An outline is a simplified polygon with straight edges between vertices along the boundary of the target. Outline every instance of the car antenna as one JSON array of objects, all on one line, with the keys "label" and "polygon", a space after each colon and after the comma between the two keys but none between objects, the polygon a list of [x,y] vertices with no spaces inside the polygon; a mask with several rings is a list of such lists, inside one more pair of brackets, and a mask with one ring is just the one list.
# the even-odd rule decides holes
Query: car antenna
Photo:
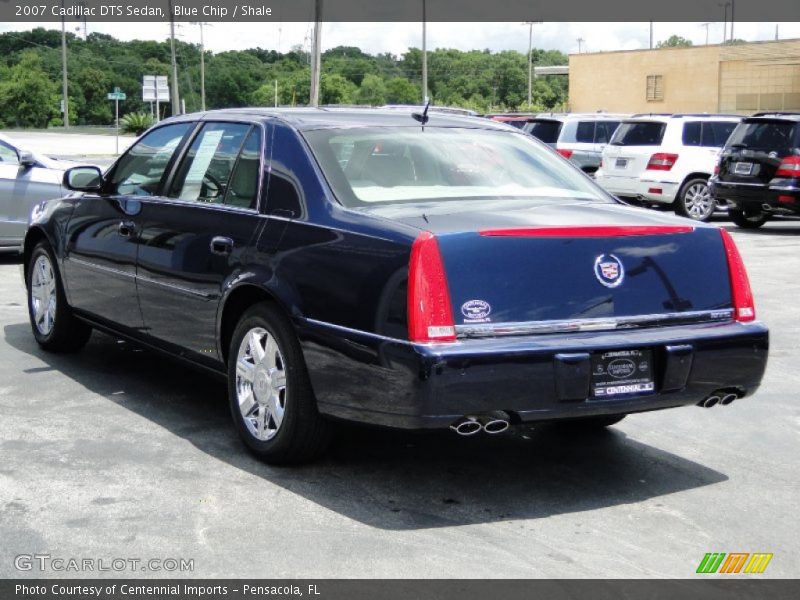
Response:
[{"label": "car antenna", "polygon": [[424,125],[428,122],[429,118],[428,116],[428,112],[430,105],[430,100],[428,100],[426,104],[423,112],[421,113],[416,112],[412,113],[412,117],[416,120],[422,124],[424,131]]}]

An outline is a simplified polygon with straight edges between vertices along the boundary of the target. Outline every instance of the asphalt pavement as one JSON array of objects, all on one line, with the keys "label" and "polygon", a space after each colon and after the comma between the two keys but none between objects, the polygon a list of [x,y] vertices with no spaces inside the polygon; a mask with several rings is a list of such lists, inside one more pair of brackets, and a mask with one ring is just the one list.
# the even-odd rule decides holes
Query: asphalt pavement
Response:
[{"label": "asphalt pavement", "polygon": [[[770,361],[764,384],[756,396],[712,409],[689,407],[636,415],[597,435],[567,436],[545,426],[492,437],[461,438],[450,433],[420,434],[353,428],[340,437],[327,458],[313,465],[280,469],[259,463],[245,452],[230,423],[223,384],[183,366],[96,332],[80,354],[52,355],[37,348],[30,331],[17,260],[0,257],[0,577],[86,576],[197,577],[468,577],[650,577],[691,578],[706,552],[766,552],[775,554],[762,577],[800,577],[800,540],[797,517],[800,474],[800,425],[798,357],[800,350],[800,223],[769,223],[761,230],[747,233],[721,221],[733,233],[749,270],[759,317],[771,327]],[[14,557],[44,553],[54,558],[193,560],[193,571],[155,571],[139,567],[100,572],[19,571]]]}]

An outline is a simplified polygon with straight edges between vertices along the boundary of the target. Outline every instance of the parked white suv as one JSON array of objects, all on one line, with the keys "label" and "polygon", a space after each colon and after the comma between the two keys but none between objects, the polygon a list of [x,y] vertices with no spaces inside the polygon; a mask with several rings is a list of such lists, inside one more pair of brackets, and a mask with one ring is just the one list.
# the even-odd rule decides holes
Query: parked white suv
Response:
[{"label": "parked white suv", "polygon": [[637,115],[623,121],[602,153],[602,163],[595,175],[596,181],[609,192],[624,199],[631,198],[649,204],[663,204],[672,205],[676,213],[701,221],[708,220],[715,210],[716,204],[709,191],[708,180],[713,173],[723,146],[741,118],[729,115],[689,114],[669,115]]}]

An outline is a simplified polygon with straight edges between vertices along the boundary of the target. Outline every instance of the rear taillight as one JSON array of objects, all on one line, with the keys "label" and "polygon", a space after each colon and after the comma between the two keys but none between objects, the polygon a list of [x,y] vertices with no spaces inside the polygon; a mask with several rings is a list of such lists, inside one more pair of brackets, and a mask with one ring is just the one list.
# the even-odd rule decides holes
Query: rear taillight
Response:
[{"label": "rear taillight", "polygon": [[790,156],[782,159],[782,160],[775,174],[775,177],[800,178],[800,156]]},{"label": "rear taillight", "polygon": [[718,163],[716,163],[714,167],[714,175],[719,175],[720,171],[720,164]]},{"label": "rear taillight", "polygon": [[565,149],[557,149],[557,152],[562,156],[567,159],[570,159],[573,154],[573,150]]},{"label": "rear taillight", "polygon": [[450,342],[456,339],[454,322],[446,276],[438,243],[434,235],[426,231],[419,234],[412,247],[409,268],[408,299],[408,321],[409,339],[413,342]]},{"label": "rear taillight", "polygon": [[650,158],[646,168],[648,170],[653,170],[670,171],[678,158],[678,154],[662,153],[655,153]]},{"label": "rear taillight", "polygon": [[727,257],[734,313],[734,318],[741,322],[753,321],[756,317],[753,297],[745,267],[735,243],[729,233],[725,229],[720,229],[721,234]]}]

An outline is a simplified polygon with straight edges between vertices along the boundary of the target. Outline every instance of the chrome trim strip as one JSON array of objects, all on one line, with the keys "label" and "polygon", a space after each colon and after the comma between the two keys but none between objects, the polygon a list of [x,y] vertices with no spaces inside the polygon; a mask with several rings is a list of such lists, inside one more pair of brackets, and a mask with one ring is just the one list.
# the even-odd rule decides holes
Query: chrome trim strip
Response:
[{"label": "chrome trim strip", "polygon": [[767,185],[762,183],[736,182],[726,182],[719,180],[715,180],[713,185],[725,188],[734,188],[740,186],[752,187],[767,188]]},{"label": "chrome trim strip", "polygon": [[98,264],[75,258],[69,255],[65,260],[72,263],[97,270],[134,279],[136,278],[135,272],[128,272]]},{"label": "chrome trim strip", "polygon": [[733,308],[715,311],[699,311],[643,315],[628,317],[576,319],[568,320],[555,320],[535,322],[520,322],[485,324],[469,324],[455,325],[458,338],[491,337],[536,334],[595,331],[610,331],[675,324],[686,324],[702,322],[717,322],[733,320]]},{"label": "chrome trim strip", "polygon": [[408,340],[404,340],[364,331],[314,319],[309,318],[305,318],[303,320],[310,324],[327,328],[339,331],[343,333],[358,335],[367,337],[382,341],[407,345],[416,345]]},{"label": "chrome trim strip", "polygon": [[190,289],[170,283],[157,280],[139,274],[137,277],[137,283],[146,283],[158,287],[165,288],[169,290],[205,300],[211,300],[216,296],[213,294],[209,294]]}]

